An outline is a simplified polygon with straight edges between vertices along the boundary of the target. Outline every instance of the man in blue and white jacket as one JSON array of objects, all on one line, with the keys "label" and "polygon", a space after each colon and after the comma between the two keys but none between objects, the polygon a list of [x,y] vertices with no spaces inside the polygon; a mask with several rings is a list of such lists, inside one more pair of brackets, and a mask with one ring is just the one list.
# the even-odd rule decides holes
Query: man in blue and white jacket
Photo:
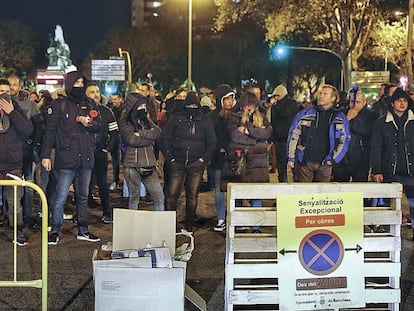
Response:
[{"label": "man in blue and white jacket", "polygon": [[290,127],[287,145],[288,167],[294,170],[295,180],[301,182],[327,182],[331,181],[333,165],[340,162],[347,152],[351,136],[348,120],[345,115],[341,112],[333,110],[338,98],[338,90],[334,87],[330,85],[324,85],[321,90],[318,97],[318,102],[316,106],[299,112],[296,116]]}]

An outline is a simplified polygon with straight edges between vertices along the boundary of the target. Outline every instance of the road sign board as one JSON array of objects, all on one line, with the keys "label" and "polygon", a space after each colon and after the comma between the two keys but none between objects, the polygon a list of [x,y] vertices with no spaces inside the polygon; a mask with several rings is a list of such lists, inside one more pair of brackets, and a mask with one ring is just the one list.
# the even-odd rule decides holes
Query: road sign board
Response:
[{"label": "road sign board", "polygon": [[120,81],[125,81],[125,59],[110,59],[108,60],[92,60],[92,75],[91,73],[92,80],[99,81],[109,81],[113,80]]},{"label": "road sign board", "polygon": [[379,88],[381,84],[385,83],[389,83],[390,79],[390,72],[388,71],[352,71],[351,74],[351,82],[352,86],[359,86],[363,88]]},{"label": "road sign board", "polygon": [[280,268],[279,286],[280,296],[279,306],[281,310],[310,310],[331,309],[364,306],[363,299],[364,278],[361,272],[364,260],[363,245],[363,202],[362,193],[316,193],[312,194],[282,195],[277,196],[277,232],[278,264]]}]

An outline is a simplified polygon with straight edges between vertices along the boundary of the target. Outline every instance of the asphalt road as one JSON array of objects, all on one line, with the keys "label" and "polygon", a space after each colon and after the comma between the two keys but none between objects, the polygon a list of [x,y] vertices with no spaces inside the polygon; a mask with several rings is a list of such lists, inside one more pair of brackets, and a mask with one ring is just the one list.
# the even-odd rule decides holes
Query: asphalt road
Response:
[{"label": "asphalt road", "polygon": [[[102,239],[100,243],[90,243],[76,240],[77,230],[76,225],[69,221],[65,222],[60,241],[58,245],[49,247],[49,279],[48,310],[94,310],[94,291],[92,271],[92,257],[93,251],[112,239],[112,225],[105,225],[101,222],[102,210],[90,208],[90,231]],[[215,214],[214,193],[211,191],[200,194],[199,203],[197,213],[199,219],[194,233],[195,239],[195,249],[187,268],[187,283],[207,301],[208,310],[224,310],[224,273],[225,251],[225,233],[217,233],[212,229],[216,222]],[[408,311],[414,310],[414,292],[413,288],[414,276],[414,243],[412,239],[412,230],[408,227],[402,227],[402,248],[401,257],[402,261],[401,286],[401,310]],[[32,288],[0,288],[0,310],[41,310],[41,290]],[[28,280],[40,278],[40,232],[25,229],[31,243],[30,247],[18,247],[18,278]],[[1,269],[0,280],[9,280],[13,278],[12,269],[12,253],[13,245],[7,236],[5,229],[0,229],[0,247],[1,251],[0,262]],[[125,207],[127,202],[119,189],[111,192],[111,201],[114,207]],[[183,217],[183,201],[181,198],[178,216],[179,222]],[[68,202],[67,207],[67,213],[74,212],[74,206]],[[190,304],[186,302],[186,310],[198,310]],[[142,204],[142,209],[151,209],[151,205]]]}]

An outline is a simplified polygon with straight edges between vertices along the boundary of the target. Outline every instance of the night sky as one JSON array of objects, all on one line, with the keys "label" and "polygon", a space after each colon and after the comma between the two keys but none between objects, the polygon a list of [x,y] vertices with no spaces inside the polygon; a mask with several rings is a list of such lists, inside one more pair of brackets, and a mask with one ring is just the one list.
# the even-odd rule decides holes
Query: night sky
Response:
[{"label": "night sky", "polygon": [[71,57],[75,64],[79,64],[87,55],[90,50],[103,39],[106,34],[115,28],[130,26],[130,0],[7,0],[1,2],[0,14],[0,18],[17,19],[29,26],[37,33],[41,39],[42,47],[45,51],[49,45],[49,33],[54,37],[54,31],[57,24],[61,25],[63,29],[65,41],[69,44],[71,51]]}]

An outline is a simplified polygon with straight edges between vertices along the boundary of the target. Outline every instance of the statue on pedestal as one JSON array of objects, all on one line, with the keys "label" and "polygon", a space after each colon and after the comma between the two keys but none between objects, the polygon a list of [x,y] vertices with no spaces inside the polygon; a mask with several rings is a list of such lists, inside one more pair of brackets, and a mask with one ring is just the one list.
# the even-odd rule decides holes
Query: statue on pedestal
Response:
[{"label": "statue on pedestal", "polygon": [[56,25],[54,39],[50,36],[50,46],[47,50],[48,57],[49,59],[49,63],[48,70],[55,70],[59,71],[68,72],[77,70],[76,66],[74,66],[70,58],[70,52],[69,45],[65,41],[63,35],[63,30],[60,25]]}]

